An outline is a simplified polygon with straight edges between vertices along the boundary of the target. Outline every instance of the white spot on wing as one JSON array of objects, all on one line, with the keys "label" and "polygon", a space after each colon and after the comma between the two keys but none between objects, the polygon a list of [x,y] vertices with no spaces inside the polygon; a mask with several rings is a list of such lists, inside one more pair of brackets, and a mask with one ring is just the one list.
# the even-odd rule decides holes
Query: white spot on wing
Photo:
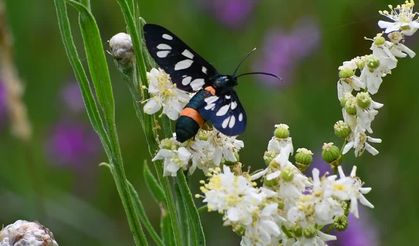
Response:
[{"label": "white spot on wing", "polygon": [[237,108],[238,105],[236,101],[232,101],[231,104],[231,108],[233,111],[236,107]]},{"label": "white spot on wing", "polygon": [[233,128],[235,124],[235,117],[236,116],[232,115],[230,120],[229,123],[229,128]]},{"label": "white spot on wing", "polygon": [[205,110],[213,110],[215,107],[215,102],[220,98],[217,96],[212,96],[204,99],[204,101],[208,104],[205,106]]},{"label": "white spot on wing", "polygon": [[158,45],[157,44],[157,49],[162,50],[171,50],[172,49],[171,46],[170,46],[166,44],[162,43]]},{"label": "white spot on wing", "polygon": [[190,59],[193,59],[194,56],[189,50],[185,49],[182,53],[182,55]]},{"label": "white spot on wing", "polygon": [[192,65],[193,61],[194,60],[187,59],[180,61],[178,63],[177,62],[174,69],[175,71],[180,70],[186,69],[190,67]]},{"label": "white spot on wing", "polygon": [[240,113],[238,117],[238,120],[241,122],[243,119],[243,113]]},{"label": "white spot on wing", "polygon": [[192,77],[189,76],[182,79],[182,85],[186,85],[185,86],[189,84],[191,82],[192,78]]},{"label": "white spot on wing", "polygon": [[203,66],[202,67],[202,72],[205,74],[207,74],[207,68]]},{"label": "white spot on wing", "polygon": [[225,95],[225,99],[230,99],[231,97],[231,95]]},{"label": "white spot on wing", "polygon": [[159,51],[158,50],[157,55],[159,58],[163,58],[167,57],[167,55],[171,52],[168,50],[164,50],[166,51]]},{"label": "white spot on wing", "polygon": [[173,37],[171,35],[167,34],[163,34],[162,37],[164,39],[169,40],[173,40]]},{"label": "white spot on wing", "polygon": [[227,118],[223,120],[222,124],[222,128],[227,128],[229,121],[230,117],[227,117]]},{"label": "white spot on wing", "polygon": [[191,83],[190,85],[194,91],[196,91],[202,88],[202,87],[205,83],[205,80],[201,78],[197,78],[199,79],[194,79]]},{"label": "white spot on wing", "polygon": [[216,116],[221,116],[225,115],[228,111],[230,107],[230,104],[228,104],[223,106],[217,111]]}]

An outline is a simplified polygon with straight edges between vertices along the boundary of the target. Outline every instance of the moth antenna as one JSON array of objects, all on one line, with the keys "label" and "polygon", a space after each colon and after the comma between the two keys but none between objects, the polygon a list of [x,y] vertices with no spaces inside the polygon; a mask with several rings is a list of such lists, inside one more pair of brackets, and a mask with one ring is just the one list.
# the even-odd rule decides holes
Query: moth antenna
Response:
[{"label": "moth antenna", "polygon": [[257,49],[255,48],[254,48],[249,52],[248,52],[246,56],[243,58],[242,59],[237,66],[234,71],[232,77],[236,77],[235,76],[238,70],[244,61]]},{"label": "moth antenna", "polygon": [[282,80],[282,78],[272,73],[262,72],[247,72],[249,73],[244,73],[236,76],[235,78],[238,78],[242,76],[249,75],[265,75],[273,77],[279,80]]}]

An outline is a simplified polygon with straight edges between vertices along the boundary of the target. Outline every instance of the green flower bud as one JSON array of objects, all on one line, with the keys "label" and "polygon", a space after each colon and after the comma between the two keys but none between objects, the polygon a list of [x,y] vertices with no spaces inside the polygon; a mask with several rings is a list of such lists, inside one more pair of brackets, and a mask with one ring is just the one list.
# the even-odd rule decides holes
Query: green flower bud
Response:
[{"label": "green flower bud", "polygon": [[341,157],[341,153],[339,148],[332,143],[324,143],[324,144],[322,148],[322,159],[331,164],[332,163],[340,159]]},{"label": "green flower bud", "polygon": [[306,227],[308,228],[304,228],[302,232],[304,237],[307,238],[312,238],[317,235],[317,229],[314,227]]},{"label": "green flower bud", "polygon": [[303,233],[303,229],[301,227],[297,226],[296,225],[294,229],[293,227],[293,232],[296,238],[297,237],[301,237]]},{"label": "green flower bud", "polygon": [[336,122],[334,126],[334,132],[337,137],[343,138],[347,138],[351,132],[351,130],[348,124],[345,122],[341,120],[337,122]]},{"label": "green flower bud", "polygon": [[372,100],[368,92],[359,92],[356,97],[357,105],[362,108],[364,109],[368,108],[371,104]]},{"label": "green flower bud", "polygon": [[209,136],[209,135],[208,131],[202,130],[200,130],[200,132],[199,130],[196,138],[203,141],[207,141]]},{"label": "green flower bud", "polygon": [[305,171],[310,164],[312,163],[313,159],[313,152],[305,148],[298,148],[295,155],[295,161],[296,165],[301,171]]},{"label": "green flower bud", "polygon": [[343,231],[347,228],[349,221],[348,222],[348,217],[344,215],[344,216],[337,217],[334,221],[333,225],[335,229],[336,228],[339,231]]},{"label": "green flower bud", "polygon": [[294,176],[294,174],[290,168],[285,168],[281,173],[280,175],[283,180],[287,182],[291,182],[293,180]]},{"label": "green flower bud", "polygon": [[362,70],[364,68],[365,64],[365,56],[361,57],[358,57],[354,58],[356,64],[359,70]]},{"label": "green flower bud", "polygon": [[279,181],[278,178],[274,178],[269,180],[265,179],[264,180],[264,185],[267,187],[275,187],[279,185]]},{"label": "green flower bud", "polygon": [[279,170],[280,168],[280,164],[273,160],[268,164],[270,165],[268,165],[271,170]]},{"label": "green flower bud", "polygon": [[377,68],[380,66],[380,60],[375,57],[371,55],[367,59],[367,63],[366,63],[368,67],[370,72],[372,72]]},{"label": "green flower bud", "polygon": [[285,124],[279,124],[274,126],[277,128],[274,131],[274,136],[281,139],[286,138],[288,138],[290,134],[289,130],[289,126]]},{"label": "green flower bud", "polygon": [[356,98],[354,97],[348,97],[346,100],[345,105],[344,107],[346,112],[351,115],[356,115],[357,110],[356,107]]},{"label": "green flower bud", "polygon": [[177,149],[177,147],[174,141],[173,140],[173,139],[166,138],[166,139],[161,140],[160,145],[161,148],[164,149],[172,150]]},{"label": "green flower bud", "polygon": [[383,38],[381,33],[379,33],[379,35],[378,33],[374,39],[374,43],[376,46],[380,46],[384,44],[386,40],[385,40],[384,36]]},{"label": "green flower bud", "polygon": [[265,163],[265,165],[267,165],[268,166],[276,156],[278,154],[272,151],[265,151],[263,158]]},{"label": "green flower bud", "polygon": [[347,68],[345,68],[340,70],[339,71],[339,78],[348,78],[352,77],[355,73],[355,71],[351,69]]}]

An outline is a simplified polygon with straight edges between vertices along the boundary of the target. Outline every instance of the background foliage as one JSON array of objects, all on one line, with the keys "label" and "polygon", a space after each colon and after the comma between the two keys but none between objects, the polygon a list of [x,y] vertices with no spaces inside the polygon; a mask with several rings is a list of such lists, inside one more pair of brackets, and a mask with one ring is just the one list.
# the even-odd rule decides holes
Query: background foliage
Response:
[{"label": "background foliage", "polygon": [[[263,166],[262,157],[274,123],[283,122],[290,125],[295,146],[308,146],[318,158],[322,142],[336,141],[331,127],[340,117],[340,109],[336,96],[337,67],[345,60],[366,53],[370,43],[363,40],[364,36],[372,36],[378,31],[377,22],[380,18],[377,11],[397,2],[378,0],[305,1],[301,0],[290,1],[268,0],[254,2],[249,13],[236,23],[215,15],[227,7],[208,0],[141,1],[142,16],[149,22],[164,25],[182,38],[222,72],[231,73],[241,57],[254,47],[259,48],[242,69],[246,71],[263,68],[259,61],[267,60],[264,49],[275,51],[285,69],[276,71],[286,78],[282,84],[268,85],[264,77],[246,77],[241,79],[237,90],[248,115],[248,129],[240,138],[246,142],[240,159],[254,170]],[[66,98],[77,99],[77,90],[68,97],[65,91],[75,82],[60,40],[52,1],[20,1],[6,0],[8,22],[14,36],[16,66],[25,85],[25,101],[34,133],[29,144],[23,144],[11,135],[9,122],[5,114],[0,114],[0,224],[8,224],[19,218],[40,221],[52,230],[61,245],[133,245],[117,193],[109,173],[97,165],[106,159],[95,136],[91,136],[86,114],[73,109]],[[393,74],[387,77],[376,100],[385,104],[374,124],[374,135],[383,138],[383,144],[379,145],[380,155],[372,157],[367,154],[356,161],[361,175],[374,190],[367,197],[377,207],[369,212],[372,218],[371,224],[379,233],[380,245],[419,244],[419,236],[416,232],[419,227],[418,192],[419,182],[417,178],[419,153],[415,144],[419,131],[419,103],[417,79],[419,60],[403,59]],[[147,154],[144,138],[137,122],[127,88],[109,58],[116,102],[116,113],[122,149],[129,178],[138,189],[142,190],[142,160]],[[115,1],[92,1],[92,7],[102,31],[102,39],[107,40],[114,34],[123,30],[122,17]],[[205,223],[208,245],[233,245],[239,241],[228,228],[223,229],[221,219],[216,213],[204,213],[202,219]],[[277,42],[279,46],[296,45],[294,49],[267,48],[267,35],[291,36],[299,35],[301,41]],[[300,51],[317,37],[306,29],[311,25],[318,31],[318,42],[297,60]],[[151,217],[158,221],[159,207],[149,199],[143,199]],[[408,47],[419,53],[418,38],[408,39]],[[69,149],[65,143],[71,144],[79,133],[81,141]],[[200,177],[194,176],[191,183],[197,185]],[[347,158],[347,164],[355,160]],[[146,191],[141,196],[150,196]],[[192,191],[199,192],[196,186]]]}]

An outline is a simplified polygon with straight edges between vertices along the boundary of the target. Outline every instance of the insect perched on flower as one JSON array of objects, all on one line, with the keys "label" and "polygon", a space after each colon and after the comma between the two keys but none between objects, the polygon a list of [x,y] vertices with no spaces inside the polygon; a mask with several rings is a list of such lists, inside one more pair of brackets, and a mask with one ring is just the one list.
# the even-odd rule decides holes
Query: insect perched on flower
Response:
[{"label": "insect perched on flower", "polygon": [[176,137],[178,141],[183,142],[195,136],[199,128],[203,126],[206,121],[211,122],[215,128],[225,135],[232,136],[238,135],[244,131],[246,126],[246,114],[233,87],[237,85],[237,78],[241,76],[252,74],[262,74],[272,76],[278,78],[275,74],[260,72],[245,73],[238,75],[235,75],[243,61],[247,58],[250,53],[240,62],[232,75],[225,75],[218,73],[216,69],[189,47],[181,40],[168,30],[161,26],[153,24],[146,24],[144,27],[144,35],[147,48],[150,54],[161,68],[168,74],[179,89],[189,92],[196,92],[182,111],[176,123]]}]

